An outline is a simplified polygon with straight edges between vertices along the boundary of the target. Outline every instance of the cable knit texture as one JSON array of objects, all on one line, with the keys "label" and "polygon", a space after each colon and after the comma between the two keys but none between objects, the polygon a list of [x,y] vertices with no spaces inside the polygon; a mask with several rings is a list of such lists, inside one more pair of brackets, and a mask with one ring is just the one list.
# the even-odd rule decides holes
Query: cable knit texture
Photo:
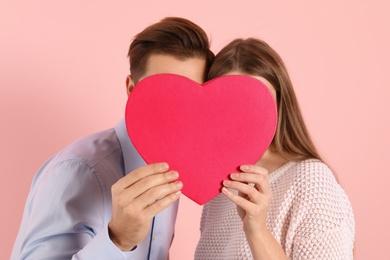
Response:
[{"label": "cable knit texture", "polygon": [[[267,223],[268,228],[285,252],[289,259],[353,259],[353,249],[355,233],[355,223],[352,208],[349,200],[344,191],[338,183],[330,169],[323,163],[317,160],[307,160],[300,162],[289,162],[269,175],[272,196],[272,200],[268,210]],[[195,253],[195,259],[253,259],[236,207],[225,195],[220,194],[204,206],[201,221],[201,237]]]}]

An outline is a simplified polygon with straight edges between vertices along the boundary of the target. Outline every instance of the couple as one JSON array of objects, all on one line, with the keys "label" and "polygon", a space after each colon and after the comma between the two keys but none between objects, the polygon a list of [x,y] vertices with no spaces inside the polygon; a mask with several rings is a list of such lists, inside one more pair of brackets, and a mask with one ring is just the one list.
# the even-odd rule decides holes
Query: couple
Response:
[{"label": "couple", "polygon": [[[148,76],[161,73],[172,73],[187,77],[199,83],[227,74],[241,74],[253,77],[261,81],[271,90],[277,104],[279,119],[275,136],[269,148],[255,165],[242,165],[239,172],[231,174],[230,179],[223,181],[222,193],[204,205],[201,222],[201,237],[195,253],[197,259],[352,259],[355,229],[353,212],[347,196],[328,167],[324,164],[313,143],[304,124],[288,73],[279,55],[265,42],[255,39],[236,39],[223,48],[216,56],[210,51],[208,37],[200,27],[186,19],[170,17],[148,27],[134,37],[129,49],[130,73],[126,80],[128,96],[140,80]],[[147,166],[131,143],[123,119],[115,128],[96,133],[73,143],[46,162],[35,175],[11,258],[20,259],[168,259],[170,246],[172,241],[179,199],[183,185],[178,179],[180,174],[163,162]]]}]

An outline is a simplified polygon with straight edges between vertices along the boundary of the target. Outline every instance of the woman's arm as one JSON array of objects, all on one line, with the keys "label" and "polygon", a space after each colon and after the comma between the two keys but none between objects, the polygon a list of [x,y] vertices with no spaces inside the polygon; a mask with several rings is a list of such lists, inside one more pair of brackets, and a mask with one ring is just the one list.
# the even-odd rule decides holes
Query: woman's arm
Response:
[{"label": "woman's arm", "polygon": [[[237,205],[238,213],[243,222],[243,228],[251,250],[254,259],[287,259],[283,249],[275,239],[268,229],[266,223],[267,213],[272,194],[270,189],[267,170],[261,167],[254,165],[242,165],[240,168],[242,172],[231,174],[231,180],[226,180],[222,183],[225,187],[221,190],[229,199]],[[238,195],[235,194],[226,188],[234,189],[238,191]]]}]

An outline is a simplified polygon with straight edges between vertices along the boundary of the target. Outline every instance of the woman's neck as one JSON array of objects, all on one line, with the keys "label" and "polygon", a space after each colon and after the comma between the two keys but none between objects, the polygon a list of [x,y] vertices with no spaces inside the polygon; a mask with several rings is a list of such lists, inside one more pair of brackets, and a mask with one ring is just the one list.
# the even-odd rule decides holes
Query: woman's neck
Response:
[{"label": "woman's neck", "polygon": [[270,146],[266,151],[261,158],[256,164],[257,165],[264,168],[268,170],[269,173],[271,173],[279,168],[288,162],[289,161],[285,158],[278,152],[274,148]]}]

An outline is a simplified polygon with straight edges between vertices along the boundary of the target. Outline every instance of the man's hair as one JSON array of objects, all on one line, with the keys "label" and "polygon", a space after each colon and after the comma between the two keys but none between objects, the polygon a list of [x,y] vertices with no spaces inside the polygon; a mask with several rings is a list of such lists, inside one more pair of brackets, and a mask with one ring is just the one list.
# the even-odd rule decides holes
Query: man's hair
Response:
[{"label": "man's hair", "polygon": [[135,36],[129,48],[128,55],[130,63],[130,72],[136,84],[145,72],[147,68],[147,63],[151,54],[164,54],[171,55],[181,60],[184,60],[188,58],[203,58],[206,62],[206,68],[205,75],[208,70],[214,58],[214,54],[210,49],[210,43],[206,34],[202,28],[187,19],[175,17],[168,17],[163,19],[159,22],[151,25]]}]

